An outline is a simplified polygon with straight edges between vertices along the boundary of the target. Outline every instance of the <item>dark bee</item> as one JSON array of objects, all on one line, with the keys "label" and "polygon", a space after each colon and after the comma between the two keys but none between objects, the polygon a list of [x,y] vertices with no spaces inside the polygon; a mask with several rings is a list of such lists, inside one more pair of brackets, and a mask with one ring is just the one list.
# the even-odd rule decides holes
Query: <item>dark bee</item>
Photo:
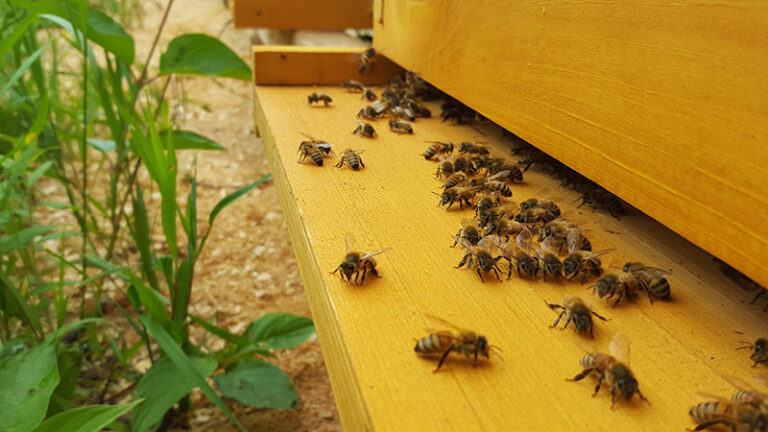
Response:
[{"label": "dark bee", "polygon": [[435,156],[445,153],[449,154],[453,152],[454,144],[449,142],[433,142],[434,144],[427,148],[423,155],[426,160],[432,160]]},{"label": "dark bee", "polygon": [[436,178],[447,178],[454,174],[454,169],[453,165],[451,161],[443,158],[441,158],[440,164],[436,172]]},{"label": "dark bee", "polygon": [[518,234],[526,227],[524,225],[519,223],[502,219],[493,219],[486,224],[484,234],[485,236],[490,235],[497,235],[509,239],[510,236]]},{"label": "dark bee", "polygon": [[763,432],[768,431],[768,417],[765,412],[751,404],[747,403],[740,403],[713,396],[711,401],[697,404],[689,410],[689,414],[697,426],[689,431],[701,431],[717,425],[722,425],[729,428],[732,432],[741,431],[754,431]]},{"label": "dark bee", "polygon": [[376,118],[380,113],[373,106],[369,105],[368,105],[360,109],[357,115],[358,118],[363,118],[371,120],[376,119]]},{"label": "dark bee", "polygon": [[503,210],[495,208],[482,211],[476,216],[479,225],[482,229],[495,220],[499,219],[505,216],[505,212]]},{"label": "dark bee", "polygon": [[623,202],[616,196],[601,187],[598,186],[582,194],[582,201],[579,205],[579,207],[588,204],[595,210],[604,210],[609,212],[614,218],[618,218],[626,212]]},{"label": "dark bee", "polygon": [[313,93],[308,96],[308,104],[323,102],[326,107],[332,102],[332,100],[330,96],[329,96],[325,93]]},{"label": "dark bee", "polygon": [[456,268],[461,268],[466,264],[467,268],[474,267],[483,284],[484,282],[483,273],[489,274],[492,271],[498,280],[502,280],[499,275],[498,261],[504,257],[498,256],[494,257],[492,254],[492,248],[486,246],[481,242],[474,246],[464,239],[460,239],[459,243],[464,247],[464,256]]},{"label": "dark bee", "polygon": [[467,176],[462,173],[456,173],[449,177],[443,187],[446,190],[450,189],[456,186],[459,186],[467,182]]},{"label": "dark bee", "polygon": [[[367,274],[370,273],[375,276],[380,277],[376,266],[377,264],[373,257],[390,249],[389,248],[367,253],[351,251],[351,241],[348,236],[346,239],[346,249],[347,251],[343,262],[330,274],[334,274],[341,269],[340,275],[342,280],[350,284],[358,284],[358,277],[362,274],[360,285],[364,282]],[[351,277],[354,276],[354,281]]]},{"label": "dark bee", "polygon": [[540,268],[538,259],[530,254],[530,239],[532,235],[524,230],[517,236],[516,242],[513,244],[506,241],[499,236],[495,235],[486,235],[480,243],[491,244],[498,248],[504,258],[509,261],[508,280],[511,276],[513,269],[517,271],[519,277],[524,277],[535,278],[538,274]]},{"label": "dark bee", "polygon": [[518,222],[522,223],[531,224],[536,224],[538,223],[545,224],[553,220],[558,216],[554,216],[550,211],[542,208],[536,207],[531,209],[522,210],[516,213],[513,219]]},{"label": "dark bee", "polygon": [[583,371],[571,379],[565,381],[578,381],[593,373],[598,374],[598,383],[592,396],[596,395],[604,381],[611,389],[611,409],[622,397],[629,402],[635,393],[644,401],[650,405],[647,399],[643,396],[638,387],[638,382],[629,367],[629,342],[624,334],[616,334],[609,347],[610,355],[597,352],[586,353],[580,361]]},{"label": "dark bee", "polygon": [[589,251],[584,251],[573,249],[569,249],[569,255],[563,261],[563,266],[564,274],[567,279],[572,279],[580,273],[582,274],[581,283],[583,284],[589,274],[598,277],[602,274],[601,261],[599,257],[603,255],[614,251],[616,249],[609,249],[594,253]]},{"label": "dark bee", "polygon": [[351,92],[358,92],[363,93],[365,90],[365,86],[361,83],[358,81],[352,80],[342,81],[341,86]]},{"label": "dark bee", "polygon": [[319,166],[323,166],[323,158],[329,156],[331,152],[332,144],[312,139],[310,140],[301,142],[297,151],[300,155],[298,162],[301,163],[308,157],[312,160],[315,165]]},{"label": "dark bee", "polygon": [[461,153],[473,154],[478,155],[486,155],[490,153],[489,149],[487,147],[469,142],[462,142],[459,147],[458,151]]},{"label": "dark bee", "polygon": [[389,129],[394,132],[401,133],[412,134],[413,130],[410,124],[404,121],[398,120],[389,120]]},{"label": "dark bee", "polygon": [[414,114],[418,117],[427,118],[431,118],[431,111],[427,108],[420,104],[414,101],[408,101],[408,108],[412,110]]},{"label": "dark bee", "polygon": [[652,304],[654,297],[664,300],[669,300],[671,293],[669,282],[664,276],[665,272],[660,269],[648,266],[638,262],[629,262],[623,268],[624,272],[633,274],[637,276],[640,282],[640,286],[647,294]]},{"label": "dark bee", "polygon": [[566,317],[566,322],[563,328],[563,331],[568,325],[573,320],[575,331],[583,335],[588,335],[594,339],[594,327],[592,319],[592,314],[603,321],[607,321],[607,319],[593,311],[588,307],[584,300],[576,296],[568,296],[563,299],[562,304],[552,304],[545,302],[549,308],[556,311],[562,310],[555,322],[549,327],[556,328],[561,318]]},{"label": "dark bee", "polygon": [[341,158],[335,166],[341,168],[346,161],[353,170],[357,170],[365,167],[361,158],[360,153],[364,152],[361,150],[359,151],[351,149],[345,149],[342,154]]},{"label": "dark bee", "polygon": [[454,167],[455,172],[463,172],[470,176],[474,175],[476,170],[473,163],[465,157],[461,156],[453,156],[452,160]]},{"label": "dark bee", "polygon": [[389,108],[388,113],[395,117],[405,119],[412,122],[415,121],[415,113],[409,108],[404,107],[400,106],[394,106]]},{"label": "dark bee", "polygon": [[561,215],[561,210],[554,201],[547,199],[535,198],[531,198],[527,200],[520,203],[520,209],[524,210],[536,208],[541,208],[545,210],[551,214],[555,219]]},{"label": "dark bee", "polygon": [[549,274],[556,279],[563,277],[563,262],[559,259],[558,254],[551,249],[548,244],[542,244],[541,248],[534,247],[540,259],[543,278],[546,282],[546,275]]},{"label": "dark bee", "polygon": [[597,294],[600,299],[606,296],[607,301],[615,295],[619,295],[612,305],[612,307],[616,307],[625,296],[629,301],[633,301],[633,296],[635,292],[641,289],[639,280],[636,275],[625,273],[618,275],[613,273],[609,273],[597,280],[593,288],[593,293]]},{"label": "dark bee", "polygon": [[359,74],[364,74],[368,72],[372,68],[375,61],[376,52],[374,48],[368,48],[365,52],[361,54],[360,63],[358,70]]},{"label": "dark bee", "polygon": [[764,364],[768,365],[768,340],[763,338],[758,338],[754,343],[754,344],[747,341],[739,341],[744,344],[744,345],[736,349],[738,350],[745,349],[751,349],[753,350],[749,358],[754,361],[753,368],[760,364]]},{"label": "dark bee", "polygon": [[465,205],[468,207],[472,207],[471,201],[475,194],[475,189],[463,187],[455,187],[446,190],[440,195],[440,201],[439,206],[449,205],[447,208],[449,211],[454,202],[458,201],[461,209],[463,209]]},{"label": "dark bee", "polygon": [[359,134],[363,137],[371,138],[375,138],[377,135],[373,126],[368,123],[364,122],[357,122],[357,128],[351,133],[355,134]]},{"label": "dark bee", "polygon": [[370,101],[374,101],[378,98],[374,91],[366,88],[363,93],[361,99],[365,99]]},{"label": "dark bee", "polygon": [[481,213],[486,211],[492,209],[500,204],[501,200],[498,192],[488,192],[480,196],[476,203],[475,210],[475,215],[476,217]]},{"label": "dark bee", "polygon": [[479,189],[493,192],[497,192],[505,197],[512,197],[512,192],[506,183],[496,180],[488,180],[477,186]]},{"label": "dark bee", "polygon": [[475,221],[470,219],[465,219],[461,221],[462,227],[459,231],[454,237],[454,243],[451,247],[455,247],[458,242],[463,239],[471,245],[474,246],[480,241],[482,237],[479,229]]}]

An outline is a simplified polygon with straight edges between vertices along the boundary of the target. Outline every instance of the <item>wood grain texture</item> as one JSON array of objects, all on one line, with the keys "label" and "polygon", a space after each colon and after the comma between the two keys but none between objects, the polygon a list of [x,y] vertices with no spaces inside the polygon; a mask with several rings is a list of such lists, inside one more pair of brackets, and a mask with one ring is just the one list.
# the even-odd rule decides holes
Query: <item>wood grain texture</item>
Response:
[{"label": "wood grain texture", "polygon": [[[743,290],[720,274],[708,254],[644,215],[634,214],[616,220],[607,215],[574,208],[575,194],[558,188],[554,180],[538,173],[526,173],[526,183],[513,187],[513,199],[522,200],[548,188],[568,216],[584,220],[595,249],[618,248],[606,261],[638,260],[669,270],[673,301],[649,304],[646,298],[613,309],[595,298],[596,311],[612,320],[598,323],[594,342],[578,338],[571,332],[548,328],[557,315],[542,303],[560,301],[565,295],[591,296],[591,290],[574,282],[554,284],[516,279],[482,283],[473,271],[454,269],[462,254],[449,246],[462,218],[472,218],[473,210],[449,211],[436,206],[439,183],[434,178],[436,163],[423,160],[424,140],[485,140],[500,154],[508,154],[508,144],[498,143],[499,130],[452,126],[433,118],[415,121],[413,136],[394,135],[385,129],[386,119],[373,122],[380,136],[370,141],[351,134],[361,98],[338,87],[255,87],[255,120],[262,135],[333,387],[343,427],[349,431],[472,430],[568,430],[621,431],[679,430],[692,426],[687,414],[699,391],[729,396],[733,390],[722,377],[726,372],[748,378],[754,373],[746,351],[735,351],[739,340],[768,334],[768,324],[760,306],[747,304],[754,294]],[[579,360],[585,349],[605,350],[616,332],[626,333],[632,344],[632,367],[651,406],[634,401],[610,409],[610,394],[605,388],[593,399],[594,378],[576,384],[563,381],[581,371]],[[421,359],[413,353],[414,342],[437,325],[424,317],[428,313],[487,335],[489,342],[503,348],[504,361],[495,356],[474,368],[463,358],[450,358],[439,373],[433,373],[437,359]],[[346,146],[362,150],[366,168],[358,172],[335,168],[329,159],[323,167],[297,163],[296,150],[304,132],[334,143],[338,155]],[[330,273],[344,257],[346,234],[354,236],[354,247],[366,251],[393,247],[377,258],[382,276],[361,287],[348,286]],[[306,105],[306,93],[323,90],[335,99],[333,108],[313,108]]]},{"label": "wood grain texture", "polygon": [[262,28],[282,30],[342,30],[348,28],[358,28],[363,29],[372,27],[372,0],[235,0],[233,12],[234,18],[234,24],[236,28]]},{"label": "wood grain texture", "polygon": [[768,3],[754,0],[706,1],[697,0],[630,2],[608,1],[446,1],[376,0],[374,8],[375,48],[407,69],[418,71],[428,81],[595,181],[767,287],[768,275],[763,269],[768,261],[768,97]]},{"label": "wood grain texture", "polygon": [[402,72],[402,68],[384,57],[377,56],[375,62],[369,71],[363,75],[358,72],[361,56],[365,49],[350,47],[329,48],[323,47],[276,46],[254,46],[254,79],[260,85],[337,85],[343,81],[351,79],[357,80],[367,85],[384,84],[393,76]]}]

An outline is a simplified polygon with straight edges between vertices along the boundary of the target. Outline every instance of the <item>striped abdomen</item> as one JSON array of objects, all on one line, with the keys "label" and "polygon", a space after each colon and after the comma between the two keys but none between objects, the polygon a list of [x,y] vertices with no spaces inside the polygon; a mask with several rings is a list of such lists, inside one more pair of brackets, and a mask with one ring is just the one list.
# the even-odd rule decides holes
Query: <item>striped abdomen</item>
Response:
[{"label": "striped abdomen", "polygon": [[616,361],[611,356],[596,352],[592,353],[586,353],[580,361],[581,366],[585,369],[590,368],[594,368],[602,370],[609,364]]},{"label": "striped abdomen", "polygon": [[359,169],[361,165],[361,161],[359,156],[357,154],[353,153],[348,155],[348,161],[353,170],[355,170]]},{"label": "striped abdomen", "polygon": [[428,355],[437,353],[441,353],[448,349],[453,343],[454,339],[450,332],[440,332],[438,333],[433,333],[419,340],[414,349],[417,354],[424,355]]},{"label": "striped abdomen", "polygon": [[698,423],[701,423],[710,421],[729,417],[731,405],[725,402],[713,401],[711,402],[705,402],[696,405],[689,410],[689,414],[694,421]]},{"label": "striped abdomen", "polygon": [[323,157],[321,152],[316,148],[311,148],[309,152],[310,157],[314,163],[318,166],[323,166]]},{"label": "striped abdomen", "polygon": [[647,288],[652,292],[654,296],[663,300],[669,299],[670,295],[671,295],[669,282],[666,278],[658,276],[660,277],[655,277],[646,281]]}]

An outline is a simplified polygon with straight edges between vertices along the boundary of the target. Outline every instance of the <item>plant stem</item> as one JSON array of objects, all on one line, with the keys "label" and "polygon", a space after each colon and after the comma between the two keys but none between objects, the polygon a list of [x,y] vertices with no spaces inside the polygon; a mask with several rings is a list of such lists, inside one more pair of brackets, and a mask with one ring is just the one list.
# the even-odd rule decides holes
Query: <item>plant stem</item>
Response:
[{"label": "plant stem", "polygon": [[142,71],[140,76],[138,80],[139,87],[143,86],[148,72],[148,68],[151,61],[152,56],[157,45],[161,34],[168,17],[170,10],[174,0],[170,0],[165,10],[159,27],[152,44]]}]

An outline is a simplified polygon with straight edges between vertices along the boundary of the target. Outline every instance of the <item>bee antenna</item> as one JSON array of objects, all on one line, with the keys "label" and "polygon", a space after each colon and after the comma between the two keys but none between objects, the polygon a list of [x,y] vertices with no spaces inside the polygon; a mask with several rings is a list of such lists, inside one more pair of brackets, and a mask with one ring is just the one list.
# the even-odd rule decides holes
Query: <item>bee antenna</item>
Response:
[{"label": "bee antenna", "polygon": [[435,195],[443,197],[441,196],[443,195],[434,192],[430,192],[433,193]]},{"label": "bee antenna", "polygon": [[504,360],[504,358],[498,353],[502,352],[501,348],[500,348],[497,346],[493,345],[489,345],[489,350],[495,354],[495,356],[499,357],[503,362]]}]

